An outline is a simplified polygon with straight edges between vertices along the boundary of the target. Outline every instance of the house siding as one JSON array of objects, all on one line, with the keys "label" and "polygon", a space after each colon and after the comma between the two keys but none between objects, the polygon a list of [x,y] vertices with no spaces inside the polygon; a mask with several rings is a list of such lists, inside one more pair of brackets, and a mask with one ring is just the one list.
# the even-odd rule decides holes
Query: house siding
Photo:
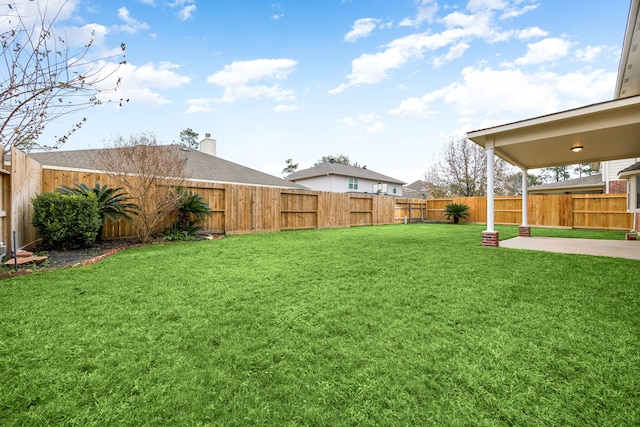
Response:
[{"label": "house siding", "polygon": [[601,167],[601,170],[603,178],[603,182],[619,181],[618,173],[624,169],[640,161],[640,159],[636,158],[631,159],[614,160],[603,162],[603,167]]},{"label": "house siding", "polygon": [[[380,181],[358,178],[358,190],[349,189],[349,176],[327,175],[315,177],[298,179],[294,182],[316,191],[340,192],[342,193],[351,192],[372,194],[378,192],[374,190],[374,186],[381,182],[387,185],[387,190],[381,194],[402,197],[402,185],[398,184]],[[393,193],[394,184],[396,187],[396,193]]]}]

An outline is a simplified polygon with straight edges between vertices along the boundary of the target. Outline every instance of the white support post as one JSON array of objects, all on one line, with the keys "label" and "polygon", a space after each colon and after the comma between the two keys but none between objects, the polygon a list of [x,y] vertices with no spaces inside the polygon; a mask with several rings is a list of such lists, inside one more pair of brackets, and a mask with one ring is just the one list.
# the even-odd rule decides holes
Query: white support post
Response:
[{"label": "white support post", "polygon": [[487,144],[486,148],[487,168],[487,232],[494,232],[494,171],[494,151],[493,144]]},{"label": "white support post", "polygon": [[494,175],[495,171],[494,160],[494,146],[493,141],[486,143],[485,148],[486,151],[487,165],[487,229],[482,234],[482,246],[499,247],[499,233],[494,230]]},{"label": "white support post", "polygon": [[519,229],[519,235],[522,237],[530,237],[530,228],[528,224],[528,194],[527,183],[528,185],[527,168],[521,168],[522,174],[522,223]]},{"label": "white support post", "polygon": [[522,174],[522,226],[527,228],[528,224],[528,190],[527,186],[528,182],[527,175],[527,168],[521,168]]}]

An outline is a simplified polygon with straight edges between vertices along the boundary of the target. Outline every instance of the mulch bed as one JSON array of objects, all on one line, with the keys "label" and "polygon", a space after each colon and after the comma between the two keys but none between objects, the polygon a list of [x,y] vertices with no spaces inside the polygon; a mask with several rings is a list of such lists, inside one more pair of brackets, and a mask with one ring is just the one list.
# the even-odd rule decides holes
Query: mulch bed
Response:
[{"label": "mulch bed", "polygon": [[139,244],[132,240],[120,239],[114,239],[97,242],[90,246],[85,248],[61,250],[53,249],[46,246],[38,246],[31,249],[34,255],[43,255],[48,257],[44,262],[37,264],[32,263],[19,266],[16,272],[12,265],[4,266],[4,272],[0,273],[0,279],[25,274],[29,274],[33,271],[61,268],[80,265],[89,265],[115,253],[122,249],[138,246]]}]

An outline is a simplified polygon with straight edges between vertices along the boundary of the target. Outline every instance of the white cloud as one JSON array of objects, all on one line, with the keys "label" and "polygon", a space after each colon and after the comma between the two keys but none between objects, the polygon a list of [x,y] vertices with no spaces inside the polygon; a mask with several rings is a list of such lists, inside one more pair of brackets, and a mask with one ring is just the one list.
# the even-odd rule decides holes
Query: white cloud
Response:
[{"label": "white cloud", "polygon": [[285,16],[284,12],[282,10],[282,6],[280,3],[276,3],[271,5],[271,8],[276,11],[272,14],[271,19],[272,20],[278,21],[279,20]]},{"label": "white cloud", "polygon": [[190,105],[186,112],[189,113],[209,113],[217,111],[212,105],[215,100],[208,98],[198,98],[194,99],[188,99],[187,102]]},{"label": "white cloud", "polygon": [[536,26],[537,27],[530,27],[519,31],[517,35],[518,39],[526,39],[542,37],[546,37],[548,34],[548,32],[543,30]]},{"label": "white cloud", "polygon": [[[351,62],[351,73],[346,76],[347,81],[330,90],[330,94],[338,94],[351,87],[356,87],[366,84],[376,84],[387,78],[390,71],[404,67],[408,62],[422,59],[427,51],[434,51],[448,46],[452,46],[447,54],[439,56],[433,61],[433,65],[437,67],[448,61],[458,58],[466,52],[472,39],[481,39],[491,43],[506,40],[517,34],[513,31],[501,31],[495,24],[495,14],[510,5],[506,0],[471,0],[466,8],[474,13],[466,13],[454,11],[437,20],[446,27],[444,31],[437,33],[424,32],[413,34],[393,40],[376,53],[365,53]],[[421,19],[426,20],[435,19],[437,5],[432,0],[422,0],[419,6]],[[534,60],[533,56],[522,60]],[[530,34],[539,33],[531,30]]]},{"label": "white cloud", "polygon": [[374,84],[378,83],[387,77],[388,71],[399,68],[411,60],[421,58],[426,48],[434,48],[444,46],[447,42],[445,38],[438,35],[433,36],[426,33],[422,33],[405,37],[395,40],[386,46],[386,50],[375,54],[364,54],[352,61],[352,73],[347,76],[348,82],[330,91],[333,94],[339,93],[352,86],[359,86],[363,84]]},{"label": "white cloud", "polygon": [[406,18],[401,21],[399,25],[401,27],[416,27],[425,22],[433,22],[435,15],[439,9],[439,8],[435,0],[421,0],[418,6],[417,11],[415,18]]},{"label": "white cloud", "polygon": [[121,25],[116,27],[121,31],[130,34],[134,34],[142,30],[146,30],[150,28],[148,24],[137,20],[130,15],[130,13],[126,7],[121,7],[118,11],[118,16],[121,20],[125,22],[125,25]]},{"label": "white cloud", "polygon": [[362,114],[355,117],[350,116],[346,116],[342,118],[337,122],[344,127],[353,128],[361,128],[365,130],[370,133],[375,133],[383,131],[387,129],[387,125],[380,120],[381,118],[379,115],[373,113],[369,114]]},{"label": "white cloud", "polygon": [[433,64],[435,68],[442,66],[445,63],[449,62],[453,60],[461,57],[467,50],[470,46],[466,43],[462,42],[455,45],[450,48],[449,52],[445,55],[434,59]]},{"label": "white cloud", "polygon": [[389,115],[404,116],[423,116],[436,113],[437,112],[431,109],[431,104],[435,101],[443,97],[446,91],[441,89],[427,94],[419,98],[417,97],[412,97],[402,101],[398,107],[389,111]]},{"label": "white cloud", "polygon": [[137,0],[141,3],[150,6],[155,6],[155,0]]},{"label": "white cloud", "polygon": [[556,61],[567,56],[572,45],[572,43],[566,40],[559,38],[547,38],[538,42],[527,45],[527,53],[522,57],[516,59],[514,64],[521,65],[526,65],[537,64]]},{"label": "white cloud", "polygon": [[468,10],[475,13],[484,10],[503,10],[508,6],[508,2],[505,0],[469,0],[467,7]]},{"label": "white cloud", "polygon": [[196,10],[195,0],[176,0],[168,4],[170,7],[177,10],[176,14],[177,18],[181,21],[186,21],[192,18]]},{"label": "white cloud", "polygon": [[375,123],[371,125],[368,129],[368,132],[371,133],[376,133],[381,132],[387,129],[387,127],[384,123],[380,122],[375,122]]},{"label": "white cloud", "polygon": [[196,5],[187,5],[179,10],[177,13],[177,16],[180,21],[186,21],[192,18],[196,10]]},{"label": "white cloud", "polygon": [[520,16],[538,8],[539,4],[533,4],[531,5],[526,5],[520,8],[516,7],[517,5],[513,7],[508,7],[501,16],[500,18],[504,20]]},{"label": "white cloud", "polygon": [[294,71],[297,63],[294,59],[260,59],[249,61],[237,61],[225,66],[223,70],[207,77],[207,81],[222,87],[224,91],[221,101],[226,102],[234,102],[240,99],[272,99],[280,101],[295,99],[294,91],[283,89],[277,83],[270,86],[258,83],[265,80],[272,80],[281,81],[286,79],[290,73]]},{"label": "white cloud", "polygon": [[44,17],[45,22],[57,22],[58,24],[72,18],[77,9],[80,0],[73,0],[69,1],[61,0],[49,0],[46,4],[46,8],[36,1],[21,1],[13,2],[13,8],[10,10],[6,3],[2,3],[2,15],[0,21],[0,32],[9,31],[15,27],[16,19],[11,19],[19,16],[26,27],[30,27]]},{"label": "white cloud", "polygon": [[[153,90],[172,89],[190,83],[191,79],[189,77],[181,75],[177,72],[178,66],[167,62],[158,64],[148,63],[141,66],[136,66],[130,63],[124,64],[114,73],[112,77],[122,77],[122,82],[118,90],[118,97],[127,98],[133,103],[141,103],[153,106],[160,106],[172,102]],[[107,68],[105,72],[110,71]]]},{"label": "white cloud", "polygon": [[379,19],[371,18],[362,18],[355,21],[350,32],[345,35],[344,40],[348,42],[353,42],[360,38],[368,37],[380,21]]},{"label": "white cloud", "polygon": [[604,46],[588,46],[583,49],[577,49],[575,52],[575,56],[578,60],[588,62],[592,62],[607,48]]},{"label": "white cloud", "polygon": [[462,122],[480,124],[510,121],[532,116],[546,114],[611,98],[611,88],[615,86],[616,73],[588,68],[563,74],[541,71],[527,74],[522,69],[510,69],[496,70],[489,67],[471,67],[465,68],[462,72],[462,81],[454,83],[448,86],[426,94],[420,98],[414,97],[405,100],[396,108],[388,112],[392,115],[413,116],[433,113],[437,102],[451,105]]},{"label": "white cloud", "polygon": [[93,46],[100,48],[104,46],[105,38],[109,34],[109,30],[105,26],[98,24],[88,24],[81,27],[63,27],[60,32],[65,35],[65,41],[68,46],[84,46],[91,41],[93,42]]}]

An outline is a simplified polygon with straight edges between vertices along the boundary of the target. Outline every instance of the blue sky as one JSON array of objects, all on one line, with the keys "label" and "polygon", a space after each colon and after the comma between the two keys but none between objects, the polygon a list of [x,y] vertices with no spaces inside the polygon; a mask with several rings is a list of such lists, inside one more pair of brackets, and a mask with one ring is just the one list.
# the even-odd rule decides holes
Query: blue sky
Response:
[{"label": "blue sky", "polygon": [[[95,55],[104,54],[126,42],[128,63],[117,71],[123,82],[118,95],[130,98],[130,103],[121,108],[106,104],[85,112],[89,118],[83,129],[72,136],[63,149],[100,148],[116,136],[152,131],[163,144],[179,140],[179,132],[187,127],[218,140],[218,156],[278,176],[288,158],[307,168],[324,155],[343,154],[375,171],[409,182],[422,178],[449,137],[477,129],[612,99],[630,0],[590,1],[566,0],[292,0],[270,1],[248,0],[68,0],[58,22],[59,30],[68,36],[95,29]],[[65,117],[49,129],[40,142],[47,143],[69,125],[74,117]],[[50,7],[62,0],[49,0]]]}]

